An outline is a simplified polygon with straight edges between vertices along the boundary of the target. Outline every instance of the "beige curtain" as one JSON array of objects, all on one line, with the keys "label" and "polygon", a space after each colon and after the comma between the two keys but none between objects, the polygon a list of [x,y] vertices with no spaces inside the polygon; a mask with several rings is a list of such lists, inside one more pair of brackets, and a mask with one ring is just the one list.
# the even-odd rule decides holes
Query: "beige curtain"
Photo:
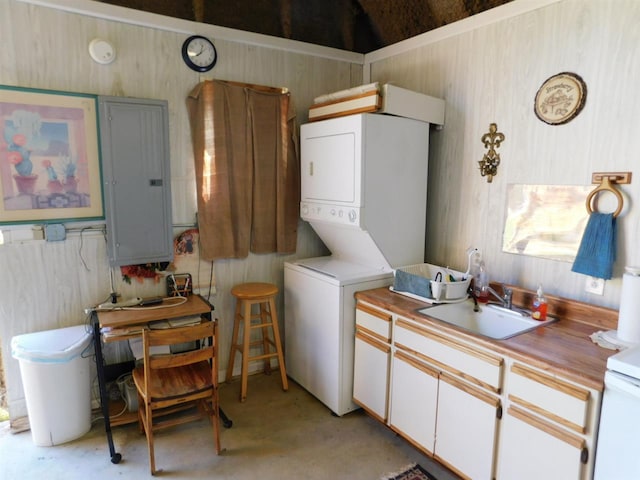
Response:
[{"label": "beige curtain", "polygon": [[283,93],[281,89],[213,80],[202,82],[194,88],[187,98],[195,160],[201,252],[202,257],[207,260],[247,257],[249,251],[256,253],[293,253],[296,249],[300,194],[300,179],[295,119],[289,93]]}]

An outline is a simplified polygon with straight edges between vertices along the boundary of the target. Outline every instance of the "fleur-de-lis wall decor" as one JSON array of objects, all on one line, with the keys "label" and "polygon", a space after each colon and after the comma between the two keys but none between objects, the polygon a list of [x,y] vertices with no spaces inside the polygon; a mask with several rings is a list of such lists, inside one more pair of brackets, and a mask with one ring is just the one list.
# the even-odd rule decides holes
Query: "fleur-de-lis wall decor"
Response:
[{"label": "fleur-de-lis wall decor", "polygon": [[488,184],[492,182],[493,177],[497,175],[497,170],[500,163],[500,156],[496,149],[500,147],[501,143],[505,140],[505,135],[502,133],[497,131],[497,123],[491,123],[489,127],[489,131],[482,136],[481,139],[487,151],[484,155],[482,160],[478,161],[480,172],[483,177],[486,176]]}]

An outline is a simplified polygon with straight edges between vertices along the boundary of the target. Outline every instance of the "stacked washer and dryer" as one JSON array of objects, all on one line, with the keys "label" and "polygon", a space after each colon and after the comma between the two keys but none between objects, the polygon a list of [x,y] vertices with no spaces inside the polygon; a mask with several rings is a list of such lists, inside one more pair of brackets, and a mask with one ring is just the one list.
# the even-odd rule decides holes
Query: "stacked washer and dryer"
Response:
[{"label": "stacked washer and dryer", "polygon": [[285,299],[285,361],[288,375],[322,402],[335,414],[340,416],[358,408],[353,402],[353,366],[355,323],[355,292],[393,284],[393,268],[424,262],[429,138],[430,123],[442,125],[444,118],[444,101],[428,97],[438,105],[428,121],[373,113],[357,114],[301,125],[301,218],[308,221],[330,251],[331,255],[286,263],[284,273]]}]

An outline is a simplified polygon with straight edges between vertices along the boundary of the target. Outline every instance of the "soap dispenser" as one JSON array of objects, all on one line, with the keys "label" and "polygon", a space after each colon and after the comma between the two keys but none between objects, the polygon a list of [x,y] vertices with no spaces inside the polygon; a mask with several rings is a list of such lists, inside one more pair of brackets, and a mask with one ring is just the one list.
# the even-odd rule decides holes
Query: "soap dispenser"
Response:
[{"label": "soap dispenser", "polygon": [[546,320],[547,314],[547,302],[543,292],[542,285],[539,285],[532,306],[532,318],[537,320],[542,321]]},{"label": "soap dispenser", "polygon": [[481,261],[478,270],[474,285],[474,293],[477,301],[481,303],[487,303],[489,299],[489,289],[488,276],[485,265],[484,261]]}]

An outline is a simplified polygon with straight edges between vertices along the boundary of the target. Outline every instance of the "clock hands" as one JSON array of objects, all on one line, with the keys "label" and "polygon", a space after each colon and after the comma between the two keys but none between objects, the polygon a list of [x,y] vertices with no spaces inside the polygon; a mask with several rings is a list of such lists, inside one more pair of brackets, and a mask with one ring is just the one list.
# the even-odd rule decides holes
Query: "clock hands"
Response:
[{"label": "clock hands", "polygon": [[189,52],[189,56],[193,57],[197,57],[201,55],[203,53],[204,49],[204,45],[202,44],[200,44],[200,49],[197,53],[193,52]]}]

